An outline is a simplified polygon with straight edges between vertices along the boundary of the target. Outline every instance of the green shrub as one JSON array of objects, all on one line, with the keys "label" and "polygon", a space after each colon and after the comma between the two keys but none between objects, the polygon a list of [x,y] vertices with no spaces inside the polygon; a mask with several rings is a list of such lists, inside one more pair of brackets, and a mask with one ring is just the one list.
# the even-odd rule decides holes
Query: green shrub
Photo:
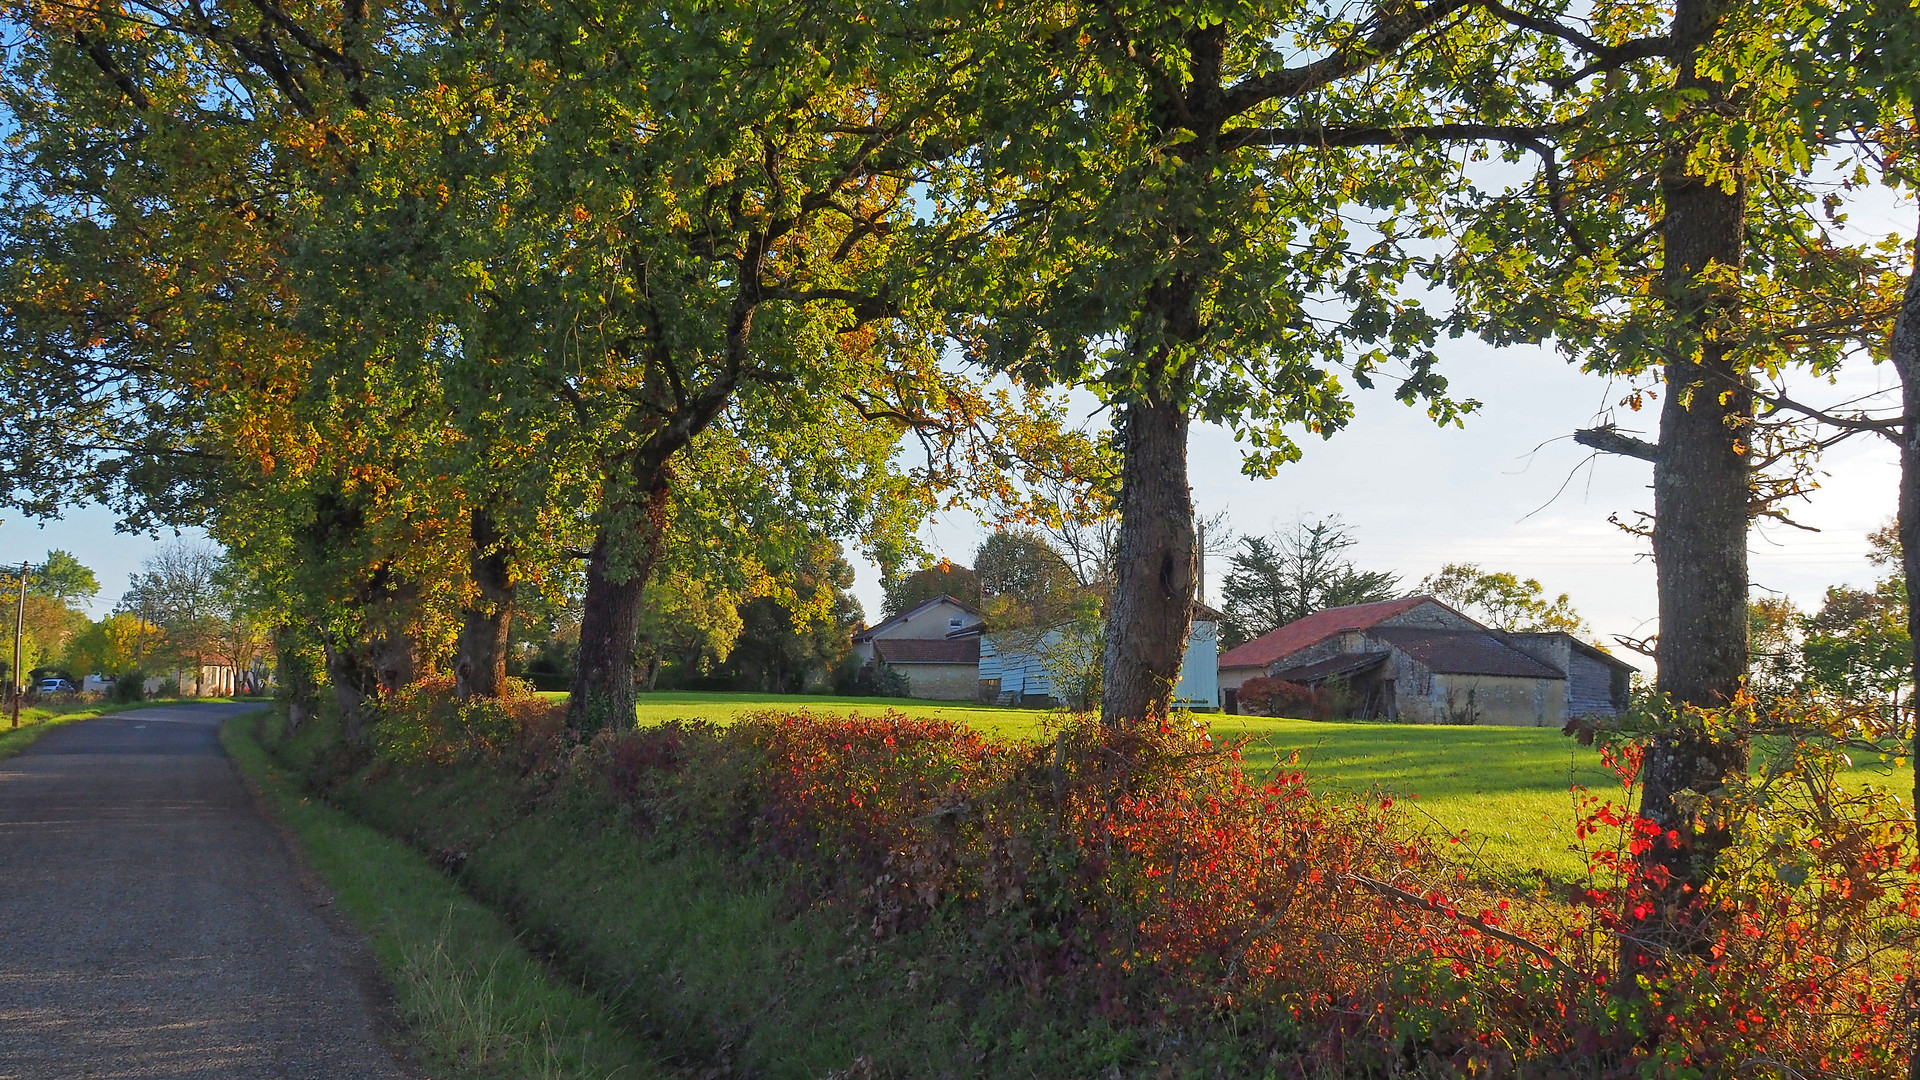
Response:
[{"label": "green shrub", "polygon": [[147,677],[143,671],[135,670],[118,675],[109,688],[108,697],[114,703],[128,704],[144,700],[146,695],[144,687]]}]

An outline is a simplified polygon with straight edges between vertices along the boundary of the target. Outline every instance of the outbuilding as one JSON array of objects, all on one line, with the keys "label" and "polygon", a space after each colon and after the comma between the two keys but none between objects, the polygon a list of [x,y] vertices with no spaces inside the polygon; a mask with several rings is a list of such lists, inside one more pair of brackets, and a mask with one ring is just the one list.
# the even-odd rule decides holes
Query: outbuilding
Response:
[{"label": "outbuilding", "polygon": [[983,620],[978,610],[950,596],[935,596],[854,635],[851,649],[862,665],[888,668],[906,680],[908,696],[937,700],[971,700],[976,696],[981,643],[977,631]]},{"label": "outbuilding", "polygon": [[1489,628],[1427,595],[1326,609],[1233,648],[1220,657],[1220,676],[1226,710],[1240,712],[1240,691],[1250,679],[1264,677],[1311,688],[1337,688],[1351,717],[1415,722],[1559,727],[1576,715],[1616,713],[1624,707],[1633,666],[1565,633],[1509,633]]}]

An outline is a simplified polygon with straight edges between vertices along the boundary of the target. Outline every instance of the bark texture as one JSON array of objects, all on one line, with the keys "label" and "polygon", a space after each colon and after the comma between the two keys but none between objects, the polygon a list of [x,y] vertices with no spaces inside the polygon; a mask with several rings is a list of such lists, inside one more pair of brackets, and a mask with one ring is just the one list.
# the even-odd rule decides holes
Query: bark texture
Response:
[{"label": "bark texture", "polygon": [[461,701],[500,696],[506,675],[506,660],[515,588],[512,576],[511,551],[500,534],[493,516],[485,509],[475,509],[470,516],[470,576],[477,596],[464,608],[457,646],[455,673],[455,694]]},{"label": "bark texture", "polygon": [[1125,412],[1121,510],[1114,583],[1107,618],[1101,705],[1104,724],[1117,726],[1167,714],[1179,675],[1190,627],[1196,574],[1195,532],[1188,472],[1188,417],[1183,406],[1159,403],[1131,404]]},{"label": "bark texture", "polygon": [[[1920,262],[1911,272],[1892,335],[1891,360],[1902,383],[1903,421],[1899,433],[1901,467],[1898,518],[1898,533],[1902,547],[1902,563],[1906,601],[1905,620],[1911,636],[1915,630],[1915,615],[1920,609]],[[1913,795],[1916,814],[1920,816],[1920,635],[1915,635],[1908,700],[1916,716]],[[1915,1077],[1920,1080],[1920,1057],[1915,1058]]]},{"label": "bark texture", "polygon": [[291,738],[317,706],[319,691],[314,675],[300,647],[301,641],[290,626],[282,626],[275,629],[274,639],[282,698],[287,702],[286,735]]},{"label": "bark texture", "polygon": [[366,744],[365,701],[373,693],[374,682],[354,647],[329,641],[323,648],[326,672],[342,727],[342,737],[349,747],[360,748]]},{"label": "bark texture", "polygon": [[[1654,535],[1660,628],[1657,646],[1658,688],[1674,706],[1721,707],[1731,702],[1743,686],[1749,662],[1747,537],[1752,466],[1747,440],[1754,405],[1746,374],[1715,331],[1738,305],[1737,287],[1701,280],[1716,266],[1739,267],[1744,251],[1745,192],[1702,177],[1687,166],[1692,140],[1675,138],[1662,171],[1663,298],[1680,331],[1664,366],[1666,390],[1654,474]],[[1664,834],[1641,858],[1643,867],[1666,879],[1639,941],[1628,941],[1623,975],[1629,976],[1670,950],[1689,950],[1699,938],[1698,888],[1729,841],[1728,830],[1702,805],[1748,764],[1745,741],[1712,738],[1696,727],[1682,723],[1659,735],[1647,751],[1642,772],[1642,811]],[[1707,40],[1725,9],[1717,0],[1680,0],[1675,9],[1674,37],[1699,44]],[[1727,88],[1696,71],[1691,54],[1679,60],[1678,86],[1702,90],[1707,102],[1725,101]]]},{"label": "bark texture", "polygon": [[[617,729],[631,726],[635,712],[635,654],[645,586],[662,547],[669,492],[665,463],[649,463],[634,469],[633,485],[607,516],[590,553],[582,615],[578,661],[568,709],[568,725],[586,735],[611,726]],[[614,532],[630,529],[628,536]]]}]

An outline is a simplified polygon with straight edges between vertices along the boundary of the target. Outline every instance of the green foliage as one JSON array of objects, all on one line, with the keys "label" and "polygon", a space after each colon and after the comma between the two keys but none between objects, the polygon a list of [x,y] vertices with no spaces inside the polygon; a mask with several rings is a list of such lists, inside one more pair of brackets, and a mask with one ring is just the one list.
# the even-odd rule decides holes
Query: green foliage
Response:
[{"label": "green foliage", "polygon": [[1221,593],[1223,612],[1222,645],[1229,648],[1326,608],[1391,599],[1397,594],[1399,576],[1387,572],[1358,570],[1345,553],[1359,542],[1337,516],[1309,523],[1302,521],[1272,537],[1247,536],[1240,539],[1240,550],[1229,556],[1229,569]]},{"label": "green foliage", "polygon": [[1800,620],[1803,637],[1801,648],[1806,680],[1813,688],[1841,699],[1892,706],[1911,698],[1913,651],[1906,615],[1904,586],[1896,580],[1881,581],[1872,591],[1835,586],[1828,589],[1820,609]]},{"label": "green foliage", "polygon": [[1034,648],[1056,699],[1072,712],[1085,713],[1094,709],[1100,701],[1106,648],[1106,623],[1095,613],[1088,613],[1042,637]]},{"label": "green foliage", "polygon": [[1518,632],[1558,631],[1578,635],[1588,633],[1588,627],[1573,609],[1568,595],[1563,593],[1549,600],[1543,586],[1536,579],[1522,579],[1510,572],[1485,570],[1473,564],[1450,563],[1423,579],[1417,589],[1497,629]]},{"label": "green foliage", "polygon": [[[1397,211],[1447,179],[1441,156],[1407,146],[1383,160],[1313,135],[1328,128],[1380,129],[1417,121],[1450,105],[1445,88],[1422,84],[1441,70],[1471,69],[1486,44],[1472,24],[1437,5],[1390,18],[1369,5],[1333,13],[1287,1],[1204,12],[1081,3],[1026,10],[991,28],[1010,37],[983,69],[974,100],[986,138],[942,172],[936,208],[983,236],[981,260],[962,274],[963,310],[989,312],[976,334],[975,356],[1032,384],[1081,386],[1111,403],[1158,401],[1231,428],[1251,447],[1247,469],[1260,475],[1297,455],[1290,425],[1324,436],[1346,424],[1353,409],[1338,371],[1363,388],[1391,369],[1403,401],[1427,401],[1436,419],[1456,420],[1470,404],[1451,401],[1429,349],[1438,323],[1416,300],[1398,294],[1409,265],[1398,257]],[[1308,78],[1299,57],[1337,56]]]},{"label": "green foliage", "polygon": [[130,613],[117,612],[91,623],[72,640],[67,649],[67,662],[76,672],[104,674],[111,677],[136,672],[149,656],[155,654],[163,640],[164,630]]},{"label": "green foliage", "polygon": [[744,627],[729,664],[735,684],[739,689],[794,693],[827,687],[848,657],[852,632],[861,621],[859,603],[843,591],[852,581],[851,569],[842,560],[836,568],[845,575],[834,583],[837,603],[826,616],[796,615],[789,607],[770,597],[756,598],[741,608]]},{"label": "green foliage", "polygon": [[108,694],[109,701],[119,704],[128,704],[142,701],[145,697],[146,673],[137,667],[123,672],[115,676]]},{"label": "green foliage", "polygon": [[698,674],[708,657],[724,662],[733,651],[745,627],[742,610],[750,601],[738,593],[694,577],[671,563],[657,572],[647,591],[641,617],[636,663],[646,671],[645,686],[652,690],[663,663],[675,660],[679,679]]},{"label": "green foliage", "polygon": [[99,589],[92,572],[64,550],[50,550],[41,566],[28,568],[23,611],[16,613],[16,606],[21,604],[21,575],[17,564],[10,570],[0,566],[0,610],[6,614],[0,620],[0,671],[11,671],[14,645],[15,614],[22,616],[24,633],[20,642],[25,672],[29,674],[39,669],[60,666],[78,669],[72,658],[74,647],[88,635],[92,623],[79,605],[91,599]]},{"label": "green foliage", "polygon": [[1050,599],[1074,592],[1079,584],[1067,563],[1041,534],[1028,530],[998,529],[985,540],[974,554],[974,571],[978,578],[980,593],[984,599],[1003,598],[1028,607],[1044,606]]},{"label": "green foliage", "polygon": [[100,586],[92,570],[79,562],[75,556],[64,550],[56,549],[48,552],[45,561],[29,573],[29,591],[52,599],[66,606],[73,607],[89,602],[98,594]]},{"label": "green foliage", "polygon": [[886,617],[892,617],[928,600],[943,596],[948,596],[970,606],[978,607],[982,602],[981,581],[973,570],[944,559],[886,584],[883,612]]},{"label": "green foliage", "polygon": [[1099,577],[1083,585],[1079,575],[1039,532],[1002,529],[989,536],[976,552],[975,561],[983,595],[982,608],[987,628],[1003,651],[1034,652],[1042,657],[1042,666],[1057,662],[1066,681],[1058,685],[1074,688],[1061,697],[1083,711],[1099,701],[1101,657],[1086,655],[1086,649],[1101,649],[1105,632],[1093,633],[1093,625],[1101,619],[1107,582]]}]

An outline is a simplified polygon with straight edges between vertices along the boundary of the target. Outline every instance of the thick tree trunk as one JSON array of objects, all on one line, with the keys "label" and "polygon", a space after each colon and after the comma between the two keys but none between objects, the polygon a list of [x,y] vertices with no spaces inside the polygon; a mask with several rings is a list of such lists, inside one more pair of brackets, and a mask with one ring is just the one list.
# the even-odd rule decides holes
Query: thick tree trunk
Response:
[{"label": "thick tree trunk", "polygon": [[315,706],[318,690],[311,671],[292,631],[285,626],[275,630],[274,641],[277,656],[280,685],[287,705],[286,734],[290,737],[298,730]]},{"label": "thick tree trunk", "polygon": [[419,643],[413,636],[402,631],[392,631],[377,638],[370,644],[370,656],[379,691],[384,695],[397,691],[416,681],[422,674],[422,661]]},{"label": "thick tree trunk", "polygon": [[330,642],[323,646],[327,675],[341,723],[341,735],[349,747],[359,748],[366,744],[365,704],[378,682],[367,670],[353,646]]},{"label": "thick tree trunk", "polygon": [[[1676,140],[1662,176],[1664,263],[1662,289],[1682,334],[1667,361],[1659,449],[1654,468],[1654,536],[1660,629],[1656,653],[1659,690],[1673,706],[1721,707],[1732,702],[1743,685],[1749,662],[1747,539],[1752,466],[1748,443],[1753,403],[1746,376],[1717,332],[1738,302],[1737,288],[1700,280],[1716,266],[1737,267],[1743,262],[1745,190],[1731,190],[1688,169],[1689,141]],[[1712,738],[1684,722],[1659,735],[1648,749],[1643,766],[1641,813],[1658,825],[1663,835],[1641,858],[1642,868],[1666,879],[1642,933],[1622,951],[1626,978],[1670,950],[1689,950],[1701,940],[1699,888],[1730,839],[1727,828],[1710,813],[1702,814],[1693,796],[1712,796],[1748,764],[1745,741]],[[1717,0],[1680,0],[1675,13],[1675,32],[1700,42],[1723,9]],[[1695,73],[1688,57],[1676,81],[1719,99],[1725,87]]]},{"label": "thick tree trunk", "polygon": [[[1915,614],[1920,610],[1920,261],[1911,272],[1903,303],[1892,332],[1891,359],[1902,384],[1903,421],[1899,436],[1901,465],[1898,522],[1906,600],[1905,622],[1914,641],[1911,662],[1911,681],[1907,698],[1909,710],[1914,713],[1916,726],[1913,737],[1913,803],[1916,815],[1920,815],[1920,632],[1916,632]],[[1915,1077],[1920,1080],[1920,1058],[1916,1058]]]},{"label": "thick tree trunk", "polygon": [[1103,723],[1113,728],[1167,714],[1179,675],[1190,628],[1196,573],[1195,532],[1188,472],[1188,415],[1181,405],[1136,401],[1125,408],[1121,506],[1114,585],[1108,606],[1101,703]]},{"label": "thick tree trunk", "polygon": [[511,572],[510,551],[487,509],[475,509],[470,516],[470,575],[477,597],[463,610],[455,666],[455,692],[459,700],[499,697],[504,683],[511,616],[515,590]]},{"label": "thick tree trunk", "polygon": [[568,725],[585,736],[608,727],[621,731],[635,724],[635,653],[645,585],[663,544],[669,482],[664,462],[635,467],[630,481],[625,476],[608,486],[625,494],[608,508],[589,557],[586,592],[583,603],[578,662],[568,709]]}]

